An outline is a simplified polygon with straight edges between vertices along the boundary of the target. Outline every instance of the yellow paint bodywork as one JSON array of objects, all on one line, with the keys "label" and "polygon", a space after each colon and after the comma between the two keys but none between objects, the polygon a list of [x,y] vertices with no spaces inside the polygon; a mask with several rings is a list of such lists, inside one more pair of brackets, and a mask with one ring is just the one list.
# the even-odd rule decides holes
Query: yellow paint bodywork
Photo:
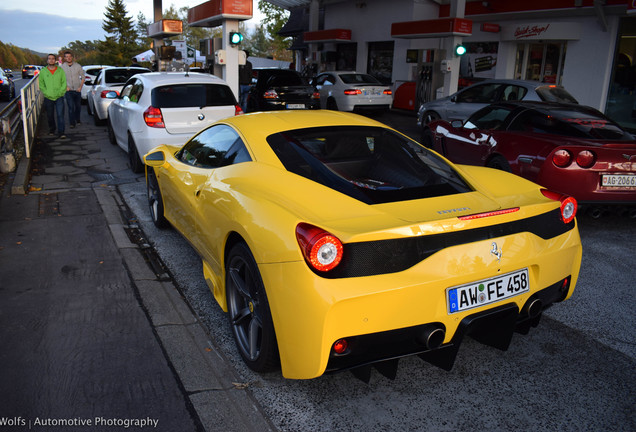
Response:
[{"label": "yellow paint bodywork", "polygon": [[[267,293],[279,348],[283,376],[302,380],[324,374],[332,344],[339,338],[385,331],[439,321],[446,326],[446,342],[450,341],[460,321],[466,316],[502,304],[497,303],[449,315],[445,289],[525,268],[529,270],[531,291],[503,301],[521,307],[532,294],[568,276],[572,277],[568,298],[574,289],[578,276],[582,253],[578,227],[547,241],[526,232],[446,248],[408,269],[397,273],[336,279],[322,278],[311,271],[305,262],[295,237],[295,227],[300,221],[316,225],[334,234],[344,243],[403,238],[459,231],[508,222],[545,213],[559,207],[559,203],[545,198],[537,185],[514,175],[481,167],[456,166],[457,171],[475,188],[474,192],[433,198],[375,205],[368,205],[285,170],[265,140],[271,133],[294,128],[342,124],[385,126],[360,116],[324,111],[249,114],[220,121],[235,127],[247,146],[253,161],[210,170],[187,166],[174,159],[175,147],[161,146],[151,152],[162,151],[165,159],[162,163],[146,161],[154,167],[161,188],[166,217],[192,244],[202,257],[205,278],[220,306],[225,310],[225,256],[229,242],[239,239],[247,244],[256,259]],[[457,216],[519,206],[518,212],[468,221],[459,220]],[[504,254],[499,263],[490,253],[492,241],[496,241]]]}]

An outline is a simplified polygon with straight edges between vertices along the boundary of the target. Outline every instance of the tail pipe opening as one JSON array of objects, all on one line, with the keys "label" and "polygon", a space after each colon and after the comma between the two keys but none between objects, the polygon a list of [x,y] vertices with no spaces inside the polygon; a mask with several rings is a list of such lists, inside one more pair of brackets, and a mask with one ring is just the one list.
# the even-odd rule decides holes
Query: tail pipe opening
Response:
[{"label": "tail pipe opening", "polygon": [[531,300],[524,306],[523,313],[526,316],[531,319],[537,318],[542,313],[543,307],[543,303],[540,299],[536,298]]},{"label": "tail pipe opening", "polygon": [[445,331],[443,328],[436,326],[428,326],[421,331],[416,340],[430,350],[438,348],[441,346],[445,338]]}]

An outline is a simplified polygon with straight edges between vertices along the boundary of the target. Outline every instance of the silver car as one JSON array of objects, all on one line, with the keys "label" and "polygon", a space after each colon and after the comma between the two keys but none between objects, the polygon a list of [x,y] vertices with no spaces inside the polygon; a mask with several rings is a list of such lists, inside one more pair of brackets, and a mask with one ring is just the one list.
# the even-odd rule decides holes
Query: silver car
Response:
[{"label": "silver car", "polygon": [[119,94],[125,83],[135,74],[151,72],[150,69],[141,67],[109,67],[101,70],[92,84],[87,94],[87,108],[89,115],[93,115],[95,124],[98,125],[103,125],[108,116],[108,107]]},{"label": "silver car", "polygon": [[93,83],[99,72],[103,69],[107,67],[111,67],[113,66],[99,65],[90,65],[88,66],[83,66],[85,74],[85,82],[81,90],[81,95],[82,103],[86,103],[87,99],[87,95]]},{"label": "silver car", "polygon": [[493,79],[480,82],[459,91],[450,96],[425,103],[420,106],[418,111],[417,124],[425,130],[429,122],[440,119],[449,121],[458,120],[463,121],[476,111],[492,103],[501,101],[514,100],[542,101],[553,102],[578,103],[578,101],[561,86],[533,81],[498,79]]}]

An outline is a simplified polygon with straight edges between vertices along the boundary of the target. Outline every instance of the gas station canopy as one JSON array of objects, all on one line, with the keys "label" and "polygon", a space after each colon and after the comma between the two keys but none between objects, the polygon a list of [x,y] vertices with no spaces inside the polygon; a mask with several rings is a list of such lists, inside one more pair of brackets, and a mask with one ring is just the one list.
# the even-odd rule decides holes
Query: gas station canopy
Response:
[{"label": "gas station canopy", "polygon": [[194,7],[188,9],[188,21],[190,26],[201,27],[215,27],[221,25],[225,19],[246,20],[251,19],[253,15],[253,7],[252,0],[234,0],[230,1],[216,0],[211,0]]}]

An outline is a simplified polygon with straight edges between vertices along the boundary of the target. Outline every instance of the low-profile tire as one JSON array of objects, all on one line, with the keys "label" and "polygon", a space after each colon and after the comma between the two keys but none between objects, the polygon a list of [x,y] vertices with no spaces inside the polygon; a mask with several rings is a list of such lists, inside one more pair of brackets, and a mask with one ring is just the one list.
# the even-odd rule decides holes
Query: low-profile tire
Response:
[{"label": "low-profile tire", "polygon": [[431,122],[437,120],[438,120],[442,117],[439,114],[433,111],[426,111],[423,115],[422,120],[422,124],[423,126],[427,125]]},{"label": "low-profile tire", "polygon": [[429,127],[425,127],[422,131],[421,143],[426,147],[432,149],[433,149],[434,145],[434,139],[433,134]]},{"label": "low-profile tire", "polygon": [[115,145],[117,144],[116,139],[112,125],[109,118],[109,120],[107,122],[107,129],[109,142],[113,145]]},{"label": "low-profile tire", "polygon": [[154,225],[158,228],[162,229],[167,228],[169,224],[164,215],[164,206],[157,178],[153,168],[149,167],[147,171],[147,193],[150,212]]},{"label": "low-profile tire", "polygon": [[234,245],[229,252],[226,262],[226,292],[228,313],[230,324],[239,353],[248,367],[257,372],[271,372],[279,369],[280,363],[274,327],[265,289],[255,259],[246,244],[241,242]]},{"label": "low-profile tire", "polygon": [[128,154],[129,162],[131,170],[135,173],[141,173],[144,169],[144,164],[140,157],[135,143],[133,139],[129,134],[128,141]]},{"label": "low-profile tire", "polygon": [[504,157],[499,155],[495,155],[487,162],[486,166],[490,168],[493,168],[508,172],[511,172],[511,168],[508,162]]},{"label": "low-profile tire", "polygon": [[336,111],[338,111],[338,108],[337,103],[334,98],[329,98],[327,101],[326,105],[326,109]]},{"label": "low-profile tire", "polygon": [[96,110],[94,110],[93,115],[94,123],[96,126],[100,126],[104,125],[105,121],[105,120],[100,119],[100,118]]}]

